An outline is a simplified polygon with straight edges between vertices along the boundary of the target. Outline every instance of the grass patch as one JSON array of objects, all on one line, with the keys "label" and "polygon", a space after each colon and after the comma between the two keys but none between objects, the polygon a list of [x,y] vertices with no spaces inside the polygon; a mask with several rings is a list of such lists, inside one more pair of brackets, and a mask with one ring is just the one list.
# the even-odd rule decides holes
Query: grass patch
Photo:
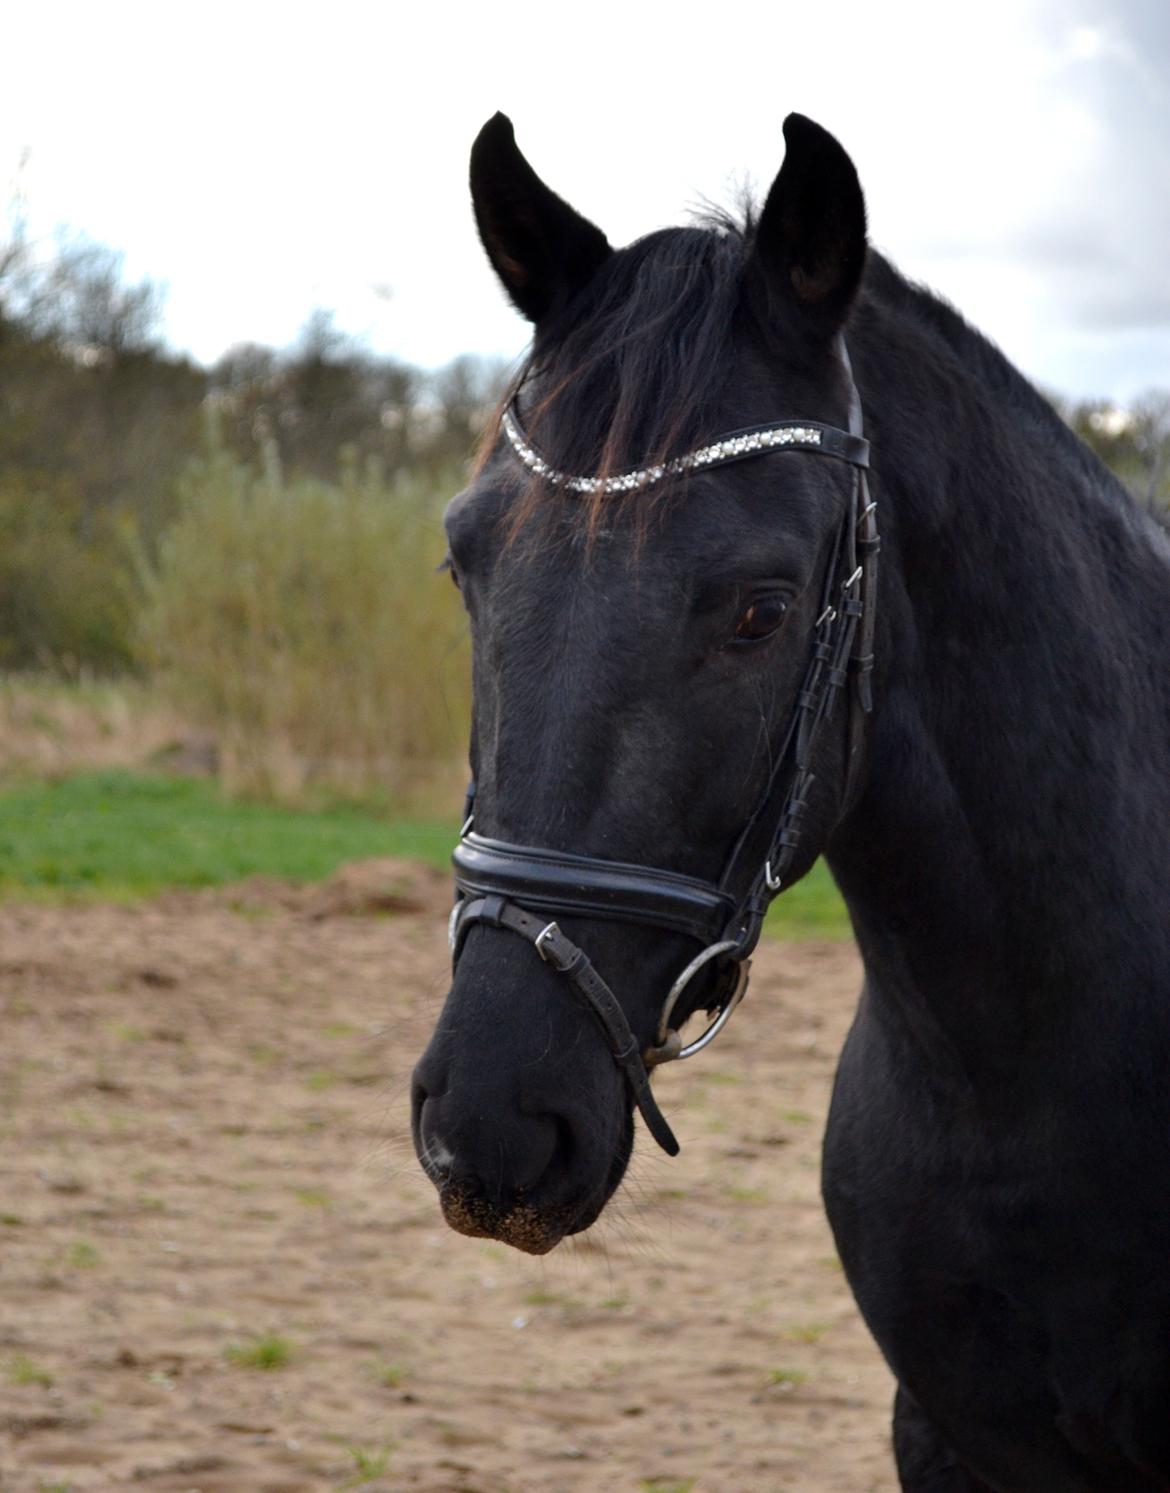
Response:
[{"label": "grass patch", "polygon": [[51,1387],[54,1381],[52,1375],[32,1361],[27,1355],[18,1353],[11,1357],[6,1366],[6,1377],[13,1385]]},{"label": "grass patch", "polygon": [[770,1371],[766,1378],[767,1385],[787,1390],[794,1389],[804,1384],[807,1380],[807,1374],[801,1370],[786,1368],[778,1368]]},{"label": "grass patch", "polygon": [[357,1034],[359,1029],[350,1023],[342,1021],[328,1023],[322,1030],[325,1036],[331,1038],[344,1038]]},{"label": "grass patch", "polygon": [[[397,819],[375,809],[350,806],[314,809],[292,809],[254,801],[226,799],[210,781],[119,770],[83,773],[59,781],[11,783],[0,789],[0,894],[42,900],[130,900],[172,887],[226,886],[256,874],[309,882],[329,876],[345,861],[374,856],[405,857],[447,868],[457,832],[457,805],[450,821]],[[766,936],[782,938],[848,938],[851,930],[841,898],[823,861],[818,861],[807,876],[775,901],[765,923]]]},{"label": "grass patch", "polygon": [[759,1204],[767,1202],[768,1194],[764,1189],[747,1187],[731,1186],[726,1189],[726,1194],[732,1201],[749,1204]]},{"label": "grass patch", "polygon": [[401,856],[446,866],[456,834],[455,822],[392,821],[374,811],[345,807],[328,810],[292,810],[249,801],[229,801],[208,781],[119,771],[81,774],[61,781],[15,784],[0,790],[0,893],[67,900],[71,897],[123,900],[173,887],[204,887],[231,884],[257,873],[306,882],[325,878],[345,861],[372,856]]},{"label": "grass patch", "polygon": [[788,1341],[805,1345],[817,1344],[829,1329],[830,1323],[812,1322],[803,1324],[797,1324],[786,1329],[783,1335]]},{"label": "grass patch", "polygon": [[341,1081],[339,1075],[330,1071],[317,1071],[307,1076],[304,1080],[304,1086],[311,1092],[325,1092],[334,1087]]},{"label": "grass patch", "polygon": [[406,1379],[406,1371],[401,1365],[379,1360],[372,1365],[372,1372],[377,1383],[388,1389],[399,1389]]},{"label": "grass patch", "polygon": [[77,1241],[71,1245],[67,1253],[67,1263],[70,1268],[77,1269],[92,1269],[98,1265],[100,1258],[99,1251],[92,1243],[85,1241]]},{"label": "grass patch", "polygon": [[354,1471],[346,1481],[340,1485],[342,1489],[356,1489],[383,1476],[388,1469],[393,1448],[393,1444],[387,1444],[377,1451],[368,1451],[355,1445],[347,1448],[354,1463]]},{"label": "grass patch", "polygon": [[824,860],[819,858],[802,880],[781,893],[771,906],[765,923],[764,934],[769,937],[793,939],[826,938],[831,939],[848,939],[853,934],[845,906]]},{"label": "grass patch", "polygon": [[547,1306],[554,1306],[563,1304],[565,1299],[562,1295],[542,1289],[535,1289],[526,1293],[522,1298],[523,1304],[536,1307]]},{"label": "grass patch", "polygon": [[146,1040],[146,1034],[141,1028],[131,1024],[121,1023],[112,1023],[107,1028],[111,1035],[122,1041],[133,1043],[141,1042]]},{"label": "grass patch", "polygon": [[290,1339],[274,1334],[266,1334],[255,1338],[245,1344],[232,1345],[225,1350],[225,1357],[235,1366],[252,1370],[269,1372],[286,1367],[291,1361],[294,1349]]}]

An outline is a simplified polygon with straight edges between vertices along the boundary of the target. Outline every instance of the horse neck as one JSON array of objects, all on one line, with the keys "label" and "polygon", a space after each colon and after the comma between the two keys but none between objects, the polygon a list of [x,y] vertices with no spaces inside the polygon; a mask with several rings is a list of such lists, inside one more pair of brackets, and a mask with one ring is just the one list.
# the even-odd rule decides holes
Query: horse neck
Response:
[{"label": "horse neck", "polygon": [[845,895],[872,981],[930,1017],[922,1028],[968,1047],[1010,1048],[1051,1011],[1097,1000],[1119,976],[1130,981],[1133,1001],[1165,1005],[1170,946],[1164,911],[1170,810],[1169,549],[1093,459],[1066,440],[1024,384],[985,346],[966,360],[922,323],[870,304],[850,342],[875,460],[874,483],[885,541],[880,597],[878,706],[870,721],[864,791],[829,845],[828,858]]}]

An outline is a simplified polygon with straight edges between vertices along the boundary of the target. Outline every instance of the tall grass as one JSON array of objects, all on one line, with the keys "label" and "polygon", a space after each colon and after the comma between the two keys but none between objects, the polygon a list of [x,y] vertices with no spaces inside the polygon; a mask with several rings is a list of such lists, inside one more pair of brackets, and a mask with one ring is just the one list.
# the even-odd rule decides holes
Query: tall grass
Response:
[{"label": "tall grass", "polygon": [[34,777],[57,777],[89,769],[135,767],[149,763],[182,742],[187,724],[157,693],[148,681],[124,675],[113,679],[89,677],[83,673],[69,681],[54,674],[0,673],[0,783]]},{"label": "tall grass", "polygon": [[401,804],[462,757],[467,734],[468,664],[465,623],[453,586],[434,571],[444,552],[440,518],[445,489],[411,480],[389,484],[372,469],[347,469],[336,484],[309,478],[285,479],[274,459],[259,471],[213,445],[181,480],[177,518],[163,535],[154,558],[139,557],[144,592],[138,632],[145,657],[181,709],[218,736],[225,787],[294,802],[317,784],[349,796],[379,795]]}]

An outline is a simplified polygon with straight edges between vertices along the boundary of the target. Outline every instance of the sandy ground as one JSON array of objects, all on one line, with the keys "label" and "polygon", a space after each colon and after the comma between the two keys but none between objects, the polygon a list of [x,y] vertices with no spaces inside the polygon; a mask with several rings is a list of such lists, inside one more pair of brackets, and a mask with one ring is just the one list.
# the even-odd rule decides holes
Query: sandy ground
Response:
[{"label": "sandy ground", "polygon": [[[710,1053],[658,1076],[657,1087],[684,1149],[672,1162],[641,1135],[631,1177],[595,1231],[539,1260],[448,1232],[409,1148],[406,1085],[445,991],[444,889],[424,876],[408,912],[362,916],[361,874],[321,893],[267,888],[171,897],[133,908],[0,906],[0,1487],[7,1493],[136,1488],[192,1493],[297,1493],[348,1488],[494,1493],[593,1490],[717,1493],[787,1489],[863,1492],[894,1487],[887,1428],[891,1383],[849,1299],[818,1200],[818,1150],[832,1071],[858,985],[857,959],[848,945],[768,945],[758,959],[751,998]],[[249,1365],[248,1350],[266,1333],[285,1340],[289,1361],[266,1371]]]}]

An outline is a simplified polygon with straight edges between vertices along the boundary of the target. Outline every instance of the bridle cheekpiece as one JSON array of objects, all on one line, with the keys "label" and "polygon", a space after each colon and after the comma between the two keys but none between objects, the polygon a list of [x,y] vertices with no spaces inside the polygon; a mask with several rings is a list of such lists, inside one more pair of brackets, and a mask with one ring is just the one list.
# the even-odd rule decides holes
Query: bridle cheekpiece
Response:
[{"label": "bridle cheekpiece", "polygon": [[[668,478],[774,452],[811,452],[844,461],[854,469],[851,496],[826,570],[809,658],[793,714],[762,800],[740,834],[717,883],[661,869],[491,839],[474,832],[474,783],[469,790],[463,829],[453,856],[457,894],[449,929],[452,960],[457,962],[468,929],[478,922],[524,936],[541,958],[563,973],[596,1015],[652,1136],[671,1156],[680,1147],[651,1093],[648,1068],[699,1052],[721,1030],[746,991],[750,962],[769,904],[781,890],[794,861],[812,786],[816,745],[837,698],[853,679],[843,811],[854,797],[863,743],[863,719],[872,709],[872,676],[879,538],[866,476],[869,458],[859,399],[843,342],[838,345],[851,390],[847,431],[818,421],[780,422],[738,430],[671,461],[607,477],[578,476],[555,469],[526,438],[514,402],[501,417],[502,432],[522,465],[560,491],[610,497],[635,492]],[[699,942],[700,950],[678,975],[664,1000],[653,1045],[641,1052],[619,1001],[583,951],[560,930],[555,914],[631,922],[683,934]],[[671,1020],[687,986],[712,961],[721,967],[707,1030],[685,1047]]]}]

